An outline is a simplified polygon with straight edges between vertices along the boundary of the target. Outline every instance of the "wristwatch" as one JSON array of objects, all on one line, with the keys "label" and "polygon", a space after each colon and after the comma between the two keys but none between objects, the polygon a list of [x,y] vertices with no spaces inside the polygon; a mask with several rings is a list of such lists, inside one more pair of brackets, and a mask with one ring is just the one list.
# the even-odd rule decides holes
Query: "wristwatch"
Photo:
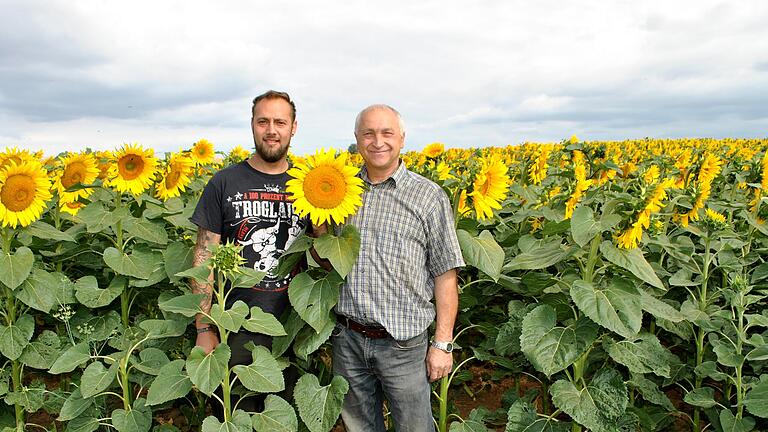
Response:
[{"label": "wristwatch", "polygon": [[434,340],[431,342],[431,346],[441,350],[447,353],[451,353],[453,350],[454,346],[452,342],[448,342],[434,341]]}]

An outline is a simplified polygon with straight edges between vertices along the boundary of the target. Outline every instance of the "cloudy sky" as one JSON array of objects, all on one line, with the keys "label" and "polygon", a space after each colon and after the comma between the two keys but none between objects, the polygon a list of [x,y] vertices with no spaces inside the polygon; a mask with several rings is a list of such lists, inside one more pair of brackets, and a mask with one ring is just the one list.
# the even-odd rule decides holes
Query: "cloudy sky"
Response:
[{"label": "cloudy sky", "polygon": [[466,1],[445,0],[369,2],[265,1],[154,1],[0,0],[0,146],[16,146],[55,154],[63,150],[114,149],[126,142],[137,142],[161,152],[187,148],[199,138],[211,139],[219,150],[252,146],[249,124],[251,99],[268,88],[290,92],[298,107],[299,130],[293,141],[294,152],[305,153],[320,147],[346,148],[354,140],[352,132],[355,113],[371,103],[389,103],[400,110],[407,124],[406,148],[419,149],[433,141],[461,147],[500,146],[528,141],[557,141],[575,134],[587,140],[653,137],[767,137],[768,125],[768,2],[761,0],[725,1]]}]

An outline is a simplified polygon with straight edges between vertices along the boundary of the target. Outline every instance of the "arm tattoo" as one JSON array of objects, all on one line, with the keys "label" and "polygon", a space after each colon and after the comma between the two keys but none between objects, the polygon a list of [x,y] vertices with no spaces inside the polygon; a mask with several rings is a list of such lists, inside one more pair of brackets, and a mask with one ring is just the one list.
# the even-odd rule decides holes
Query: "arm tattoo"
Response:
[{"label": "arm tattoo", "polygon": [[[220,240],[220,235],[214,233],[199,227],[193,258],[193,266],[199,265],[206,261],[211,256],[211,252],[207,249],[210,244],[218,244]],[[212,300],[212,289],[213,276],[210,275],[208,284],[202,284],[193,279],[189,281],[194,294],[204,294],[205,297],[201,300],[200,307],[204,312],[209,313],[211,308]]]}]

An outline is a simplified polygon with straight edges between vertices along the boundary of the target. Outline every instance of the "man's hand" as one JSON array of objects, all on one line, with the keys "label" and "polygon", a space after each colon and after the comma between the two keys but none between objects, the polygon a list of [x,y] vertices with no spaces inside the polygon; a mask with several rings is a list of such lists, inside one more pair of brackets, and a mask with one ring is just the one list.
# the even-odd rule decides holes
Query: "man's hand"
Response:
[{"label": "man's hand", "polygon": [[[310,253],[315,262],[323,269],[329,272],[333,269],[332,265],[328,259],[321,258],[315,249],[313,245],[310,249]],[[320,225],[316,225],[312,224],[311,231],[308,235],[313,238],[316,238],[328,233],[328,223],[324,223]]]},{"label": "man's hand", "polygon": [[213,351],[219,343],[218,337],[216,333],[212,331],[206,331],[208,332],[198,333],[196,340],[196,345],[202,347],[206,355]]},{"label": "man's hand", "polygon": [[452,353],[448,353],[434,347],[430,346],[427,354],[426,361],[427,372],[431,383],[451,374],[453,363]]},{"label": "man's hand", "polygon": [[311,236],[316,238],[324,234],[328,233],[328,224],[326,223],[321,223],[323,224],[319,225],[312,224],[311,229],[312,229]]}]

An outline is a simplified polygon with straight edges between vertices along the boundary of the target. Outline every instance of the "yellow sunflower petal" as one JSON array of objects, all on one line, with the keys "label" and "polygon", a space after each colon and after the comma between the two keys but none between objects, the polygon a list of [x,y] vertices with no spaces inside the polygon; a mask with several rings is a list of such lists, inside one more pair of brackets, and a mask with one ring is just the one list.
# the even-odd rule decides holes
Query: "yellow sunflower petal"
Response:
[{"label": "yellow sunflower petal", "polygon": [[362,185],[362,180],[356,176],[358,169],[349,170],[346,164],[347,158],[345,154],[336,157],[334,150],[325,151],[322,149],[306,158],[306,164],[298,164],[287,172],[294,178],[287,182],[287,192],[291,194],[295,211],[301,216],[309,215],[313,223],[317,225],[332,221],[338,224],[343,223],[347,217],[354,213],[361,203]]},{"label": "yellow sunflower petal", "polygon": [[28,160],[18,165],[12,161],[0,172],[0,217],[3,226],[9,226],[14,228],[19,225],[25,227],[40,218],[46,207],[45,202],[52,198],[51,190],[51,184],[46,171],[37,160]]},{"label": "yellow sunflower petal", "polygon": [[129,192],[135,196],[139,195],[151,186],[155,177],[157,162],[152,149],[144,150],[143,147],[137,144],[127,144],[113,154],[113,161],[109,168],[107,185],[114,188],[120,192]]}]

